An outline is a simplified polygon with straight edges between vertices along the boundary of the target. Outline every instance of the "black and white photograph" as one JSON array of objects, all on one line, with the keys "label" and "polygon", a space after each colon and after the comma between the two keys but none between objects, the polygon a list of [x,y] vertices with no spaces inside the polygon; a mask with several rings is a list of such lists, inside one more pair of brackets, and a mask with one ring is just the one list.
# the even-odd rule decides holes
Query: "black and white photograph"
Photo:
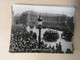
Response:
[{"label": "black and white photograph", "polygon": [[74,52],[74,48],[73,41],[74,33],[75,17],[75,7],[73,6],[54,6],[50,5],[52,6],[44,5],[46,6],[42,5],[26,5],[18,4],[14,4],[10,7],[12,7],[12,24],[11,28],[10,41],[9,52],[12,53],[56,53],[67,54],[71,54]]}]

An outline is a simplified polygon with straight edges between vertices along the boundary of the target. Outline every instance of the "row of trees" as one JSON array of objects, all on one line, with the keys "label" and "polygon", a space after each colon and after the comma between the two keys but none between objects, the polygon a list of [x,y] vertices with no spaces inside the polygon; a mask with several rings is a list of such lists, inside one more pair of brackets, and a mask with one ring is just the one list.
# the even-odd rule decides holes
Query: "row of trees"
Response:
[{"label": "row of trees", "polygon": [[[59,35],[57,31],[53,31],[49,30],[51,31],[46,31],[43,35],[43,39],[49,42],[55,42],[59,39]],[[73,35],[71,31],[67,30],[64,30],[62,34],[61,33],[61,38],[66,40],[67,41],[72,41],[72,39]]]}]

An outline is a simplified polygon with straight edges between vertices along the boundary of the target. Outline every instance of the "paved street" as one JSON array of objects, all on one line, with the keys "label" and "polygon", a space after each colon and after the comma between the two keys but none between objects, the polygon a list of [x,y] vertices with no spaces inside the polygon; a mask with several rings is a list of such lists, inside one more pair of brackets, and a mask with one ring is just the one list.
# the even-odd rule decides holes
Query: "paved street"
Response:
[{"label": "paved street", "polygon": [[[46,30],[50,30],[48,29],[41,29],[41,40],[45,43],[43,44],[47,44],[49,46],[50,43],[52,47],[53,45],[55,49],[56,43],[62,42],[61,43],[63,52],[64,51],[65,52],[67,48],[71,49],[72,51],[72,42],[67,42],[63,39],[61,38],[61,34],[64,32],[55,30],[53,31],[57,31],[59,34],[59,39],[55,42],[48,42],[42,39],[43,37],[43,35]],[[39,30],[34,27],[35,28],[31,29],[28,27],[26,27],[28,31],[31,31],[32,29],[32,31],[37,33],[37,39],[38,41]]]}]

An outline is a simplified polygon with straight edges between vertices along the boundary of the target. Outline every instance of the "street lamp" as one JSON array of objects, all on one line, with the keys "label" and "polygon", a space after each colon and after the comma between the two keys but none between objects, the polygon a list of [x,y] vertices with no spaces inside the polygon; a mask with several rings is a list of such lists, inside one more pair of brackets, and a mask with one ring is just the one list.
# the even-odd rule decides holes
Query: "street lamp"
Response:
[{"label": "street lamp", "polygon": [[39,33],[39,38],[38,36],[39,42],[39,48],[40,50],[40,46],[41,36],[41,31],[42,23],[42,19],[40,15],[38,19],[38,23]]}]

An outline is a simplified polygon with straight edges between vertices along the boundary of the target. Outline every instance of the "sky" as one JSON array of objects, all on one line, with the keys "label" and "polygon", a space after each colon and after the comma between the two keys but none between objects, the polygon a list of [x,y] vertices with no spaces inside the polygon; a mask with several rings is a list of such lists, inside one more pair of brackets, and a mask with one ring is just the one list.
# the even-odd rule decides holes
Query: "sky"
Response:
[{"label": "sky", "polygon": [[68,16],[74,16],[75,12],[75,10],[74,6],[44,6],[40,5],[42,6],[36,5],[26,5],[14,4],[13,6],[12,4],[12,9],[14,13],[14,14],[21,13],[26,11],[30,11],[30,10],[43,13],[47,13],[60,14],[64,14]]}]

